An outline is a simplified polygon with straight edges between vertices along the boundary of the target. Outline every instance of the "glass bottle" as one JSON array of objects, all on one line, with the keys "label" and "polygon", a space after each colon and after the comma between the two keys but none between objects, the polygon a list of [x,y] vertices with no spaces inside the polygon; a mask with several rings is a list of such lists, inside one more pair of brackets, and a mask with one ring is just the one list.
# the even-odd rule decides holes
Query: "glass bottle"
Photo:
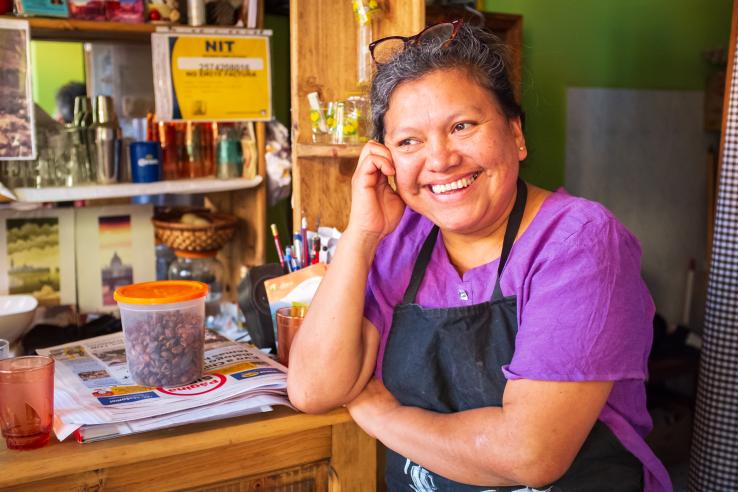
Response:
[{"label": "glass bottle", "polygon": [[179,166],[178,159],[179,153],[177,145],[177,133],[175,123],[159,121],[158,124],[158,139],[162,148],[163,157],[162,160],[162,172],[164,180],[173,180],[179,178]]},{"label": "glass bottle", "polygon": [[199,281],[207,284],[210,289],[205,299],[206,311],[206,326],[210,328],[214,327],[215,319],[220,313],[220,304],[223,291],[224,267],[216,258],[217,251],[203,252],[188,252],[175,250],[176,259],[170,264],[168,274],[169,280],[190,280]]},{"label": "glass bottle", "polygon": [[187,178],[194,178],[204,176],[203,167],[203,146],[204,132],[203,125],[192,121],[186,121],[186,136],[187,158],[185,162],[183,175],[180,177]]},{"label": "glass bottle", "polygon": [[236,178],[241,177],[243,160],[240,137],[233,125],[223,124],[219,126],[219,131],[216,155],[216,178],[223,179]]},{"label": "glass bottle", "polygon": [[372,67],[372,61],[370,52],[368,46],[372,41],[377,30],[376,25],[383,13],[381,6],[378,0],[351,0],[353,10],[355,14],[357,39],[357,85],[360,87],[367,87],[371,81]]}]

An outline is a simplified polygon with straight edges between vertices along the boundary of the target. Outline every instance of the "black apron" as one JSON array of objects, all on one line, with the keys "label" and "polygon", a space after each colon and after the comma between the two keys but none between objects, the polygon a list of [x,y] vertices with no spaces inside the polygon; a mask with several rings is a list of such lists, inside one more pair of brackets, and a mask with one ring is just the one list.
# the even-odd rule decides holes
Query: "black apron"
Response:
[{"label": "black apron", "polygon": [[[518,180],[516,200],[507,225],[492,299],[488,302],[462,307],[426,309],[414,303],[440,229],[434,225],[421,249],[402,303],[396,307],[382,365],[383,383],[401,404],[442,413],[457,412],[475,408],[501,406],[506,380],[500,368],[510,362],[514,353],[517,328],[516,296],[504,297],[500,287],[500,279],[521,222],[527,195],[525,182]],[[643,470],[641,462],[625,449],[609,429],[598,420],[569,470],[556,483],[542,489],[549,491],[629,492],[643,490]],[[430,472],[388,448],[385,475],[388,491],[507,491],[526,490],[525,486],[483,487],[459,483]]]}]

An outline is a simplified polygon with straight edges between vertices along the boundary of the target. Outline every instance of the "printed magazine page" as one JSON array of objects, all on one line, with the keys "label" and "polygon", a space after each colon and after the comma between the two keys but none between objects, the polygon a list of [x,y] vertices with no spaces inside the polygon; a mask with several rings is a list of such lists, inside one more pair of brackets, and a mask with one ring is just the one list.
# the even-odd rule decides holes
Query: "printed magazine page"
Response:
[{"label": "printed magazine page", "polygon": [[116,433],[128,433],[167,427],[184,423],[269,410],[272,404],[290,405],[286,395],[286,368],[273,360],[254,347],[236,343],[210,330],[206,331],[204,375],[190,384],[178,387],[149,387],[137,385],[131,381],[127,368],[124,341],[122,332],[37,350],[39,354],[52,356],[56,361],[55,382],[55,422],[54,429],[58,439],[62,440],[84,426],[115,424]]}]

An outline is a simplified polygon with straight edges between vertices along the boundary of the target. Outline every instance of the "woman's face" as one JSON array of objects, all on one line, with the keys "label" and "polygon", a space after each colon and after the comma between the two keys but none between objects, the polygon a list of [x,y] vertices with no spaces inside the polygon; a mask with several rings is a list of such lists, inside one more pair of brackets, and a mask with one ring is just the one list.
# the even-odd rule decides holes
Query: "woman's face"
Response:
[{"label": "woman's face", "polygon": [[501,219],[514,196],[519,164],[526,156],[525,144],[519,119],[507,119],[494,96],[481,86],[462,69],[434,71],[417,80],[403,82],[392,93],[385,119],[385,145],[390,149],[396,170],[396,183],[399,194],[409,207],[427,217],[446,231],[467,234],[484,233]]}]

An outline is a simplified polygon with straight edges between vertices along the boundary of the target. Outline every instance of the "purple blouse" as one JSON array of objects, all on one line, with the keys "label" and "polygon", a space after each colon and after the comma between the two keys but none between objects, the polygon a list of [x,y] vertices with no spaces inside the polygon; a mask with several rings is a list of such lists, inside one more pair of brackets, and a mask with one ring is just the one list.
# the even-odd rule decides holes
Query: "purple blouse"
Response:
[{"label": "purple blouse", "polygon": [[[599,417],[629,451],[643,463],[645,491],[672,491],[667,471],[644,440],[653,425],[646,408],[645,381],[647,373],[647,361],[652,341],[653,302],[640,274],[640,246],[636,238],[603,206],[585,199],[573,197],[561,189],[548,197],[527,229],[514,244],[502,276],[501,285],[504,296],[516,295],[518,327],[515,350],[511,363],[502,368],[505,378],[558,381],[614,381],[613,389]],[[379,246],[368,278],[364,314],[379,330],[381,337],[375,374],[381,380],[383,356],[391,326],[394,307],[400,304],[421,246],[432,226],[428,219],[407,208],[399,225]],[[451,263],[440,233],[415,302],[427,308],[455,307],[481,303],[491,299],[499,259],[472,269],[460,276]]]}]

